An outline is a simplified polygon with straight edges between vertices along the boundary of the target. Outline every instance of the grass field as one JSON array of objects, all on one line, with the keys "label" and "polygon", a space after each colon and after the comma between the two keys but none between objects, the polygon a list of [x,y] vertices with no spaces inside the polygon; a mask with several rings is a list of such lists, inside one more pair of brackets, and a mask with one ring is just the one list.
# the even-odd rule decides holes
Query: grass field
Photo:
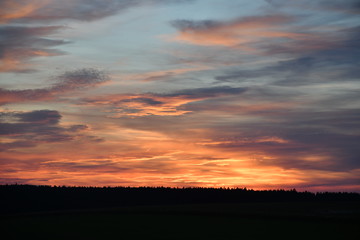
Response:
[{"label": "grass field", "polygon": [[316,202],[287,203],[280,202],[278,203],[250,203],[228,204],[202,204],[155,206],[138,206],[109,209],[78,210],[20,214],[15,214],[2,216],[2,239],[147,239],[217,239],[221,240],[232,239],[265,239],[271,237],[275,237],[283,239],[357,239],[360,235],[358,228],[360,224],[359,218],[360,212],[358,202],[337,203],[333,202],[326,203]]}]

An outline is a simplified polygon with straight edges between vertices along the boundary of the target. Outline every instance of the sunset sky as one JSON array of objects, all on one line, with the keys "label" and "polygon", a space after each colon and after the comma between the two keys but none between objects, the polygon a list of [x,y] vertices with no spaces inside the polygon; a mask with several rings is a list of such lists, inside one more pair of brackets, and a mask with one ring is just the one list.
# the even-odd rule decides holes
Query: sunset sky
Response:
[{"label": "sunset sky", "polygon": [[256,189],[293,188],[312,191],[360,191],[360,2],[355,0],[130,0],[0,0],[0,129],[1,137],[0,184],[31,184],[92,186],[163,186],[244,187]]}]

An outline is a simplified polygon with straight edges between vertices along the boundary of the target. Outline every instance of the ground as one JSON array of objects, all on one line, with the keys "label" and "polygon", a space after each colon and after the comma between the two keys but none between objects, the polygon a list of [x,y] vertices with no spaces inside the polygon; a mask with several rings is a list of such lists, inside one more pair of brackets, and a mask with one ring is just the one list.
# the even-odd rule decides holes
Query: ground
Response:
[{"label": "ground", "polygon": [[262,239],[272,237],[284,239],[355,239],[360,236],[358,228],[360,221],[360,207],[359,202],[275,202],[269,203],[263,202],[261,203],[207,204],[141,206],[123,207],[107,209],[76,210],[12,214],[3,215],[1,224],[3,239],[63,239],[217,239],[221,240],[242,239]]}]

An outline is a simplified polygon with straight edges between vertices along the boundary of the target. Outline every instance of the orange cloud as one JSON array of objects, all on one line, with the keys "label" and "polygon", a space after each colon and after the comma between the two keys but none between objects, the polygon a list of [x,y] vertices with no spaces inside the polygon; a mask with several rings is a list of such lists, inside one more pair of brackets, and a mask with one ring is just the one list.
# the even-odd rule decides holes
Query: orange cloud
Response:
[{"label": "orange cloud", "polygon": [[0,29],[0,33],[2,37],[0,40],[0,50],[2,54],[0,58],[1,63],[0,68],[0,72],[14,72],[29,71],[30,64],[25,63],[27,60],[35,57],[43,57],[56,56],[64,54],[62,51],[50,48],[50,47],[64,44],[68,42],[62,40],[50,39],[46,37],[64,28],[60,26],[33,27],[11,26],[5,26]]},{"label": "orange cloud", "polygon": [[24,69],[26,69],[27,64],[21,64],[21,61],[13,58],[11,58],[7,57],[9,58],[0,59],[0,72],[5,72],[18,71]]},{"label": "orange cloud", "polygon": [[135,117],[151,115],[172,116],[182,115],[191,111],[186,111],[178,109],[182,105],[195,101],[199,101],[201,99],[187,99],[181,96],[171,97],[160,96],[156,96],[149,94],[143,94],[141,95],[113,95],[91,99],[87,99],[85,104],[89,105],[98,106],[113,106],[111,117],[131,116]]},{"label": "orange cloud", "polygon": [[189,72],[193,72],[205,70],[212,68],[208,66],[199,65],[201,66],[196,66],[188,68],[183,68],[164,70],[156,71],[141,73],[124,75],[120,76],[122,79],[129,80],[134,80],[148,82],[148,81],[152,81],[167,80],[172,77],[184,74]]},{"label": "orange cloud", "polygon": [[148,93],[135,95],[131,94],[117,94],[100,97],[89,98],[81,100],[81,105],[96,106],[105,106],[107,111],[112,113],[111,117],[134,116],[161,115],[161,116],[180,115],[192,112],[181,108],[190,103],[223,96],[240,94],[246,91],[246,88],[234,88],[226,86],[222,87],[199,88],[191,89],[187,89],[167,94],[152,94]]},{"label": "orange cloud", "polygon": [[257,17],[249,17],[227,22],[213,22],[209,21],[197,22],[186,21],[186,20],[173,22],[175,27],[179,28],[179,33],[175,36],[169,37],[168,40],[184,42],[197,45],[211,46],[215,46],[238,47],[244,50],[254,50],[251,44],[256,43],[264,39],[303,39],[310,36],[309,34],[299,33],[283,30],[284,24],[292,21],[292,18],[285,16],[261,16]]},{"label": "orange cloud", "polygon": [[5,23],[9,21],[30,16],[32,13],[48,4],[51,0],[34,0],[28,1],[8,0],[4,0],[1,5],[0,16],[0,23]]},{"label": "orange cloud", "polygon": [[[291,188],[305,186],[311,183],[316,179],[320,182],[327,180],[331,181],[335,179],[340,180],[350,178],[357,172],[337,172],[312,170],[306,172],[294,169],[286,169],[276,166],[268,166],[259,164],[249,152],[244,151],[235,158],[222,149],[215,149],[210,146],[200,146],[193,143],[197,140],[190,135],[181,139],[170,138],[165,136],[156,136],[152,133],[144,131],[136,133],[131,140],[120,140],[123,131],[119,129],[118,133],[118,140],[111,143],[106,143],[107,147],[103,148],[105,143],[96,145],[82,142],[54,144],[48,148],[39,148],[35,154],[34,150],[27,152],[26,158],[23,156],[24,152],[18,154],[15,152],[3,154],[3,158],[8,160],[2,161],[0,171],[3,178],[10,179],[15,179],[19,182],[35,184],[73,185],[118,186],[170,186],[235,187],[245,187],[258,189],[271,188]],[[272,156],[262,156],[264,160]],[[50,149],[58,149],[56,153]],[[109,152],[116,153],[109,156]]]},{"label": "orange cloud", "polygon": [[[103,142],[95,143],[84,140],[84,136],[80,138],[75,138],[71,141],[53,142],[40,145],[35,148],[19,148],[15,150],[2,153],[2,160],[0,164],[0,175],[10,183],[12,178],[14,182],[35,184],[115,186],[162,186],[243,187],[258,189],[279,188],[293,188],[311,190],[308,186],[315,183],[324,184],[344,181],[346,186],[356,187],[355,178],[360,170],[340,171],[289,168],[285,168],[276,162],[278,157],[295,159],[302,157],[312,163],[324,164],[324,157],[314,158],[312,154],[303,154],[299,156],[293,156],[293,151],[280,155],[270,150],[280,146],[286,148],[293,148],[297,146],[293,142],[278,136],[262,136],[241,140],[221,139],[217,142],[211,138],[211,132],[205,130],[190,131],[187,126],[183,126],[186,132],[175,129],[175,135],[166,134],[154,131],[138,130],[121,127],[114,125],[109,125],[98,131],[107,139]],[[95,128],[86,129],[86,134],[96,134]],[[230,144],[237,144],[236,149],[229,150]],[[31,115],[23,119],[28,119],[38,120]]]},{"label": "orange cloud", "polygon": [[5,52],[0,60],[0,72],[16,72],[29,71],[32,65],[24,62],[24,59],[35,57],[56,56],[61,55],[61,52],[57,51],[50,50],[32,49],[22,49],[19,51],[12,51],[14,50],[9,51],[5,50]]}]

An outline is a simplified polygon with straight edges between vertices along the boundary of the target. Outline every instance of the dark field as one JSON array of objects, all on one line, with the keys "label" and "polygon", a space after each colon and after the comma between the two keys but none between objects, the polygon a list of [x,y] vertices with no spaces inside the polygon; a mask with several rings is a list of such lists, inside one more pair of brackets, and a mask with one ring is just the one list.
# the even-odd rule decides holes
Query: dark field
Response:
[{"label": "dark field", "polygon": [[[82,199],[86,208],[75,208],[80,200],[74,200],[72,205],[63,199],[64,195],[57,192],[57,199],[52,199],[54,190],[47,189],[47,194],[41,191],[36,193],[31,189],[32,194],[13,202],[9,202],[12,198],[8,196],[2,201],[1,230],[2,239],[168,239],[263,239],[273,237],[284,239],[358,239],[360,235],[360,202],[357,194],[349,195],[333,194],[326,199],[324,195],[317,199],[315,194],[305,200],[301,193],[287,191],[269,194],[266,199],[253,199],[248,196],[251,192],[241,190],[237,199],[229,199],[226,194],[233,190],[225,190],[212,192],[213,196],[218,196],[222,201],[214,199],[196,198],[182,203],[180,197],[185,195],[188,200],[188,195],[180,191],[176,192],[178,199],[170,197],[173,192],[166,194],[162,191],[151,191],[153,201],[147,204],[143,201],[148,193],[138,193],[144,198],[134,202],[126,201],[116,206],[111,204],[105,198],[97,205],[90,200]],[[37,201],[43,201],[38,198],[40,195],[48,201],[53,200],[53,204],[33,206],[27,205],[28,209],[14,207],[14,203],[29,202],[33,204]],[[167,196],[167,204],[160,201],[155,201],[160,194],[162,199]],[[126,197],[122,191],[123,199],[130,199],[131,193]],[[13,195],[24,194],[24,190]],[[289,193],[293,194],[291,198],[285,196]],[[61,191],[73,190],[69,188]],[[279,200],[281,194],[284,199]],[[65,195],[69,197],[75,194]],[[100,207],[106,203],[109,205]]]}]

